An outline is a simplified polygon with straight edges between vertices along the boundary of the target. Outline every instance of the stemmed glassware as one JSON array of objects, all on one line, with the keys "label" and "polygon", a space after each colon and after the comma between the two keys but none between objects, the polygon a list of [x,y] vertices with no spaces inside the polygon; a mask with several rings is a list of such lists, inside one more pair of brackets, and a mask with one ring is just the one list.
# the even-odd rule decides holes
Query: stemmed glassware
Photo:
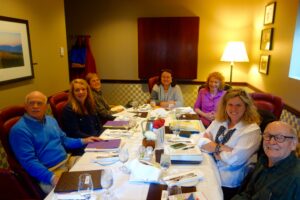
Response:
[{"label": "stemmed glassware", "polygon": [[124,147],[120,150],[119,155],[119,160],[122,162],[122,166],[120,168],[121,171],[128,174],[129,172],[129,170],[124,164],[128,161],[129,157],[129,153],[127,148]]},{"label": "stemmed glassware", "polygon": [[132,101],[131,106],[132,104],[133,109],[136,110],[138,109],[139,103],[138,101]]},{"label": "stemmed glassware", "polygon": [[83,173],[85,174],[80,174],[78,182],[78,193],[87,200],[91,199],[91,198],[93,191],[93,183],[91,175],[87,173]]},{"label": "stemmed glassware", "polygon": [[103,199],[106,200],[108,200],[113,199],[113,195],[109,190],[109,189],[113,184],[113,177],[112,170],[108,168],[107,169],[103,169],[102,173],[101,174],[101,180],[100,180],[102,188],[106,190],[104,196],[103,194]]},{"label": "stemmed glassware", "polygon": [[174,120],[172,124],[170,124],[170,128],[175,136],[175,138],[178,138],[180,133],[180,125],[178,120]]}]

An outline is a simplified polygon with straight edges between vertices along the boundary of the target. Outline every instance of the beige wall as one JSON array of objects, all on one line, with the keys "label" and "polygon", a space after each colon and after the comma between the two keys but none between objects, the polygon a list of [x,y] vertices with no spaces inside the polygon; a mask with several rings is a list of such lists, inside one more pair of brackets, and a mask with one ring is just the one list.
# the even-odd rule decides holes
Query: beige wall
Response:
[{"label": "beige wall", "polygon": [[40,90],[47,95],[50,95],[55,92],[67,89],[68,87],[68,77],[67,54],[63,58],[59,54],[59,48],[63,46],[66,50],[66,34],[64,8],[64,4],[63,0],[32,0],[28,1],[20,0],[0,0],[0,15],[10,17],[29,20],[29,26],[32,54],[32,59],[34,63],[38,63],[34,67],[35,78],[30,80],[7,84],[5,85],[0,85],[0,108],[8,105],[24,103],[23,102],[25,94],[33,90]]},{"label": "beige wall", "polygon": [[[254,19],[254,33],[253,42],[258,46],[253,49],[252,61],[249,68],[248,83],[264,91],[272,93],[282,97],[286,104],[300,111],[299,95],[297,91],[300,91],[300,81],[288,78],[290,63],[293,39],[295,27],[299,0],[292,0],[288,1],[284,0],[276,0],[277,4],[274,25],[264,27],[274,27],[273,50],[268,53],[272,56],[271,57],[268,76],[257,73],[257,67],[260,55],[264,51],[257,51],[260,39],[260,32],[263,27],[262,23],[262,18],[258,15]],[[264,6],[260,5],[255,9],[258,14]],[[266,0],[262,4],[268,3],[270,1]]]},{"label": "beige wall", "polygon": [[281,96],[288,105],[300,110],[296,91],[300,89],[299,81],[289,79],[288,74],[297,9],[298,0],[276,0],[277,4],[274,28],[274,50],[270,51],[271,59],[269,75],[258,74],[258,62],[262,52],[259,48],[261,31],[263,27],[264,9],[269,0],[248,0],[244,1],[236,0],[184,0],[162,0],[158,1],[148,0],[113,0],[109,1],[101,0],[89,0],[83,4],[81,0],[66,1],[67,30],[71,34],[91,34],[92,49],[96,60],[98,70],[103,79],[138,79],[137,17],[184,16],[200,16],[198,59],[198,80],[203,81],[209,72],[217,70],[223,72],[227,81],[229,80],[229,63],[220,62],[220,58],[227,41],[234,40],[241,40],[245,41],[250,61],[249,63],[236,63],[233,73],[233,81],[247,82],[261,90]]}]

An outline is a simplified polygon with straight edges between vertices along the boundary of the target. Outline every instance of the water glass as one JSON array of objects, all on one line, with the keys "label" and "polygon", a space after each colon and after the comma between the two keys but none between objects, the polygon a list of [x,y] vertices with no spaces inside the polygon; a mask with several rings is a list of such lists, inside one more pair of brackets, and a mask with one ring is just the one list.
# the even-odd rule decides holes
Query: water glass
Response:
[{"label": "water glass", "polygon": [[128,174],[129,172],[129,170],[124,164],[128,161],[129,157],[129,153],[127,148],[124,147],[120,150],[119,155],[119,160],[122,162],[122,166],[120,168],[121,171]]},{"label": "water glass", "polygon": [[172,132],[175,136],[175,138],[178,138],[180,133],[180,125],[179,121],[175,120],[177,121],[173,121],[173,122],[170,126],[170,130],[171,128]]},{"label": "water glass", "polygon": [[80,174],[78,182],[78,193],[87,200],[90,199],[93,192],[93,183],[91,175],[87,173],[83,173],[85,174]]},{"label": "water glass", "polygon": [[103,169],[102,173],[101,174],[101,180],[100,180],[102,188],[106,190],[106,191],[103,198],[104,200],[108,200],[112,199],[113,195],[109,190],[109,189],[113,184],[113,175],[112,170],[107,168],[108,169]]},{"label": "water glass", "polygon": [[180,109],[176,109],[175,112],[176,121],[177,120],[179,120],[181,116],[181,110]]},{"label": "water glass", "polygon": [[174,107],[175,109],[175,104],[171,103],[168,105],[168,110],[173,110]]},{"label": "water glass", "polygon": [[161,154],[160,163],[161,168],[165,171],[167,171],[167,170],[170,166],[171,164],[170,155],[166,154]]},{"label": "water glass", "polygon": [[156,104],[155,100],[151,100],[150,102],[150,106],[152,107],[153,110],[155,108]]},{"label": "water glass", "polygon": [[138,159],[143,159],[145,155],[146,151],[146,150],[145,146],[141,145],[138,149]]},{"label": "water glass", "polygon": [[139,103],[138,101],[132,101],[131,106],[132,104],[133,109],[136,110],[138,109]]}]

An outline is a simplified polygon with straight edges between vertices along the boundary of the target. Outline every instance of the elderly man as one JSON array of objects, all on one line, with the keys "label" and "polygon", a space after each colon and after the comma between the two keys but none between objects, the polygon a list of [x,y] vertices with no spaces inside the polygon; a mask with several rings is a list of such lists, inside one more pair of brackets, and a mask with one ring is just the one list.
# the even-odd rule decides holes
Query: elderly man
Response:
[{"label": "elderly man", "polygon": [[233,200],[248,199],[267,200],[271,199],[282,200],[293,200],[300,199],[300,160],[296,158],[294,150],[295,150],[298,142],[297,133],[289,124],[280,121],[276,121],[269,124],[266,128],[263,135],[263,148],[266,155],[263,155],[260,159],[248,184],[246,190],[232,198]]},{"label": "elderly man", "polygon": [[100,140],[98,137],[90,137],[82,139],[75,139],[67,137],[64,132],[60,129],[55,119],[45,115],[47,108],[47,97],[39,91],[33,91],[26,96],[25,101],[25,108],[27,113],[12,127],[9,139],[11,147],[18,160],[27,172],[33,177],[38,180],[43,191],[47,193],[57,184],[59,177],[63,171],[67,171],[70,163],[70,156],[67,155],[65,148],[70,149],[81,148],[88,143]]}]

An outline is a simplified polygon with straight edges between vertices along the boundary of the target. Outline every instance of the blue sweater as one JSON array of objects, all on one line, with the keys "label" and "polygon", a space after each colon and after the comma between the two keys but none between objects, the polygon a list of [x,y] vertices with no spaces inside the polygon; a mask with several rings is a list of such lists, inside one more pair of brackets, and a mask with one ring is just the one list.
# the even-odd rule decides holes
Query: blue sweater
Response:
[{"label": "blue sweater", "polygon": [[75,139],[67,137],[63,131],[59,127],[55,119],[47,115],[42,123],[26,114],[12,127],[9,137],[9,140],[11,147],[17,158],[26,171],[40,182],[46,183],[50,184],[53,173],[47,169],[56,165],[65,159],[66,159],[67,155],[65,148],[79,148],[84,146],[80,139]]}]

